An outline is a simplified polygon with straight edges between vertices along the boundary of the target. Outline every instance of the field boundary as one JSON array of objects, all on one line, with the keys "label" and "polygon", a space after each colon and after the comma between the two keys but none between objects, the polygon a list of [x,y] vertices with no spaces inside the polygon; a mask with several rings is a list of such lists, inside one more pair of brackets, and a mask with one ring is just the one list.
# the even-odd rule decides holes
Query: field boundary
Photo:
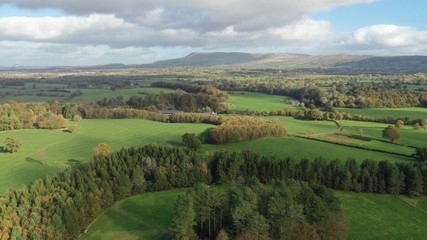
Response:
[{"label": "field boundary", "polygon": [[[342,146],[350,147],[364,150],[377,152],[382,153],[390,154],[400,156],[412,158],[412,156],[401,153],[392,152],[384,150],[370,148],[366,148],[366,147],[349,144],[342,143],[320,139],[309,137],[298,135],[291,135],[294,137],[306,139],[316,141],[333,144],[337,145]],[[290,134],[289,136],[291,136]]]}]

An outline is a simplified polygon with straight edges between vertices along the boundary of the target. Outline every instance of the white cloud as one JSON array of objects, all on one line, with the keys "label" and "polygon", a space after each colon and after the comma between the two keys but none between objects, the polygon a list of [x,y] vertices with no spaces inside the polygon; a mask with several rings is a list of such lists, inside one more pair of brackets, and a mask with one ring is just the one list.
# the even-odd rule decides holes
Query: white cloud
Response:
[{"label": "white cloud", "polygon": [[[135,26],[111,15],[105,15],[93,14],[87,17],[77,17],[73,16],[67,17],[59,17],[55,18],[51,17],[42,17],[38,18],[32,17],[12,17],[0,18],[0,36],[3,38],[21,40],[28,40],[41,41],[66,39],[82,32],[91,32],[98,33],[107,30],[118,30],[116,29],[124,30],[133,28]],[[83,39],[85,36],[81,36]]]},{"label": "white cloud", "polygon": [[415,45],[423,43],[427,43],[427,32],[419,31],[413,28],[405,26],[401,26],[391,25],[381,24],[383,25],[375,25],[358,29],[353,35],[353,39],[354,43],[358,44],[375,45],[380,45],[390,47],[398,47]]},{"label": "white cloud", "polygon": [[86,15],[95,13],[104,14],[113,14],[130,22],[152,27],[157,29],[168,28],[191,28],[199,32],[218,31],[228,26],[234,26],[237,31],[252,31],[258,29],[270,27],[279,27],[300,19],[303,16],[307,16],[315,12],[331,10],[339,6],[372,2],[372,0],[269,0],[266,2],[261,2],[257,0],[217,0],[211,1],[189,0],[165,0],[161,1],[151,0],[124,0],[120,1],[114,0],[78,0],[68,1],[46,0],[0,0],[0,4],[11,4],[23,8],[31,9],[52,8],[76,15]]},{"label": "white cloud", "polygon": [[399,54],[427,54],[427,33],[407,26],[385,25],[368,26],[346,34],[332,32],[332,23],[328,21],[309,19],[310,14],[322,11],[328,11],[340,6],[372,2],[373,0],[270,0],[264,3],[253,0],[219,0],[211,1],[189,0],[125,0],[121,1],[111,0],[80,0],[68,1],[46,0],[0,0],[0,5],[9,4],[28,9],[54,8],[71,15],[60,17],[0,17],[0,40],[4,40],[0,45],[0,55],[9,56],[11,61],[17,62],[21,61],[26,62],[25,58],[46,59],[50,63],[51,59],[63,59],[68,63],[79,62],[89,64],[112,62],[137,63],[146,61],[145,56],[157,59],[165,53],[161,48],[173,49],[178,52],[190,51],[197,49],[255,49],[276,49],[310,53],[322,53],[342,51],[355,53],[388,52]]},{"label": "white cloud", "polygon": [[272,28],[268,30],[273,36],[277,36],[281,39],[285,41],[305,43],[308,42],[315,42],[313,41],[321,42],[326,40],[332,37],[331,24],[327,21],[317,21],[310,19],[304,19],[282,27],[278,28]]},{"label": "white cloud", "polygon": [[382,24],[378,25],[374,25],[365,27],[358,29],[352,33],[340,37],[336,36],[334,41],[338,44],[328,46],[332,49],[337,48],[343,49],[348,52],[354,52],[362,54],[400,55],[407,55],[416,54],[420,55],[427,54],[427,31],[420,31],[414,28],[407,26],[400,26],[389,24]]}]

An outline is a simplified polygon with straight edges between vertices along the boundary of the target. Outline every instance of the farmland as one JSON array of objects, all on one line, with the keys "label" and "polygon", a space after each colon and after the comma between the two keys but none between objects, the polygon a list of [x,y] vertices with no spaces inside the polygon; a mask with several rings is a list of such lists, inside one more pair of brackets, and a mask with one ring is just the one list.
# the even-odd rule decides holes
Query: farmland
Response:
[{"label": "farmland", "polygon": [[411,120],[422,119],[423,119],[427,118],[427,109],[425,108],[413,107],[409,108],[369,108],[365,109],[353,108],[338,108],[338,110],[344,112],[348,112],[354,115],[357,114],[361,115],[374,117],[379,118],[391,118],[395,119],[400,118],[407,118]]},{"label": "farmland", "polygon": [[[134,119],[116,120],[82,120],[73,134],[60,130],[24,130],[4,132],[0,132],[0,138],[14,137],[21,140],[23,145],[19,152],[13,154],[5,153],[0,154],[5,161],[0,176],[0,192],[4,192],[7,188],[29,183],[35,179],[52,174],[69,165],[87,161],[92,154],[92,149],[98,144],[102,142],[108,143],[116,151],[123,147],[138,146],[150,143],[181,146],[181,136],[187,132],[199,134],[214,126],[205,124],[173,124]],[[282,138],[265,138],[227,145],[217,145],[205,144],[201,151],[215,151],[221,149],[232,151],[241,151],[247,149],[266,155],[274,155],[280,158],[291,157],[297,160],[304,158],[312,159],[321,156],[327,160],[340,159],[344,160],[351,157],[360,161],[367,159],[398,161],[407,161],[411,158],[396,155],[360,149],[307,139],[292,137]],[[334,122],[320,121],[302,121],[287,117],[276,118],[288,128],[288,133],[311,137],[326,137],[321,133],[328,133],[336,131],[337,127]],[[377,141],[373,141],[362,144],[375,149],[381,149],[411,155],[414,150],[410,148]],[[407,128],[408,137],[403,133],[402,142],[407,143],[418,142],[427,135],[424,130],[414,131]],[[371,130],[364,128],[365,135],[381,139],[381,128]],[[348,125],[354,125],[349,130],[345,129],[343,133],[353,134],[357,132],[359,122],[349,122]],[[386,125],[373,123],[372,126],[384,126]],[[340,141],[340,139],[333,139],[330,141]],[[311,131],[309,135],[307,129]],[[362,123],[366,127],[366,123]]]},{"label": "farmland", "polygon": [[[349,229],[348,236],[348,240],[367,239],[421,239],[425,236],[427,227],[426,198],[417,198],[409,199],[403,196],[379,195],[357,193],[335,192],[342,203],[342,207],[345,212]],[[166,232],[171,223],[172,210],[174,201],[179,194],[184,192],[184,190],[175,190],[166,192],[150,193],[144,194],[129,198],[116,204],[100,216],[90,227],[88,233],[81,238],[86,240],[95,239],[117,239],[118,235],[122,239],[137,239],[143,237],[143,239],[157,239]]]},{"label": "farmland", "polygon": [[0,170],[0,192],[4,192],[7,188],[20,186],[22,184],[27,184],[38,178],[44,177],[47,173],[51,175],[66,166],[71,164],[85,162],[91,157],[93,149],[98,144],[102,142],[107,143],[111,146],[112,150],[118,150],[123,147],[138,146],[150,143],[180,145],[181,141],[181,136],[186,132],[202,132],[211,125],[199,124],[171,124],[135,119],[129,119],[127,120],[82,120],[79,124],[77,130],[72,134],[59,130],[25,130],[4,132],[0,132],[0,141],[3,142],[6,137],[14,137],[21,140],[22,146],[19,152],[13,154],[2,152],[0,156],[3,162],[3,166]]},{"label": "farmland", "polygon": [[[362,106],[364,98],[349,97],[337,86],[348,79],[325,76],[316,83],[316,78],[279,80],[281,72],[266,72],[271,77],[257,77],[264,72],[254,71],[254,76],[245,77],[245,70],[232,73],[239,75],[236,82],[222,82],[222,76],[226,71],[196,73],[183,71],[183,76],[162,73],[148,82],[164,81],[176,84],[178,91],[171,85],[159,85],[166,88],[150,87],[146,79],[128,81],[121,77],[105,78],[90,77],[90,82],[81,81],[86,77],[70,77],[70,84],[61,83],[62,79],[35,80],[22,86],[1,86],[0,94],[2,121],[4,131],[0,132],[0,158],[3,163],[0,173],[0,194],[8,194],[7,189],[16,189],[46,176],[52,176],[65,169],[86,169],[78,167],[92,158],[94,148],[100,143],[107,143],[113,151],[150,144],[177,146],[181,152],[188,145],[181,140],[184,133],[194,133],[195,138],[203,136],[204,143],[197,153],[206,154],[200,160],[219,150],[238,151],[250,150],[265,156],[273,156],[266,165],[258,166],[259,174],[268,172],[262,167],[277,164],[279,159],[292,158],[296,165],[321,163],[323,167],[295,168],[296,180],[305,175],[306,181],[317,181],[310,177],[319,176],[321,183],[333,189],[381,193],[376,195],[347,192],[336,192],[347,218],[350,239],[408,239],[419,238],[425,234],[423,230],[416,230],[415,225],[425,229],[427,199],[418,196],[424,194],[424,179],[426,171],[416,169],[412,155],[417,147],[425,147],[427,132],[422,126],[415,128],[408,120],[425,119],[427,111],[422,107],[388,109],[384,108],[334,108],[333,104]],[[98,186],[98,191],[90,192],[100,197],[97,201],[103,202],[105,189],[110,189],[114,196],[112,203],[102,207],[106,211],[94,221],[82,239],[158,239],[171,225],[172,207],[176,198],[183,190],[150,193],[124,198],[141,193],[132,189],[121,193],[115,181],[135,180],[133,168],[122,168],[121,159],[117,159],[115,169],[98,169],[83,177],[97,176],[90,187],[83,186],[84,191],[91,188],[107,175],[113,176],[108,183]],[[242,127],[239,134],[250,132],[257,124],[247,124],[252,117],[266,119],[274,126],[286,127],[286,135],[265,134],[256,139],[226,144],[212,144],[212,138],[207,138],[210,130],[224,123],[222,119],[240,118]],[[46,114],[64,115],[77,129],[69,132],[66,128],[51,130],[38,129],[38,119],[44,116],[38,112],[42,107]],[[368,158],[374,166],[384,159],[389,163],[380,165],[397,174],[399,181],[404,181],[406,188],[384,186],[386,180],[377,169],[358,165]],[[153,181],[162,174],[179,172],[180,164],[160,166],[158,172],[148,174],[146,178],[151,181],[146,190],[151,191],[170,189],[171,185],[157,186]],[[384,128],[395,123],[389,119],[402,118],[406,124],[399,129],[401,137],[393,142],[382,137]],[[390,120],[386,123],[343,120],[335,110]],[[176,123],[170,123],[155,110],[183,110],[189,114]],[[383,89],[384,95],[371,104],[388,105],[401,91],[394,89]],[[6,152],[6,147],[2,145],[8,137],[19,139],[23,146],[15,153]],[[34,122],[25,129],[22,124],[11,127],[15,120],[24,123],[23,110],[27,106]],[[398,104],[413,104],[418,93],[406,92]],[[186,165],[206,174],[214,162],[199,166],[193,162]],[[412,173],[420,177],[419,184],[413,186],[404,178]],[[138,117],[157,120],[135,119],[131,112],[150,112],[159,118],[138,115]],[[39,109],[35,105],[15,104],[9,100],[20,102],[44,102]],[[112,99],[121,96],[120,105],[112,101],[96,102],[104,98]],[[43,201],[52,201],[56,204],[62,201],[72,204],[71,200],[58,200],[44,197]],[[384,195],[393,191],[418,197]],[[382,81],[359,80],[365,84],[382,84]],[[188,187],[183,179],[173,178],[182,187]],[[101,211],[94,216],[86,217],[85,228]],[[349,158],[355,159],[356,169],[350,169],[351,161],[346,162]],[[114,178],[120,169],[120,174],[132,174],[119,179]],[[215,87],[216,77],[220,78],[221,89]],[[349,83],[353,89],[364,89],[356,84]],[[123,102],[132,96],[136,96],[130,104]],[[71,180],[69,191],[77,189]],[[73,120],[77,111],[82,120]],[[327,178],[329,173],[334,175],[332,182]],[[362,176],[370,180],[362,185]],[[73,233],[83,233],[84,228],[80,228]],[[161,92],[174,94],[153,96]],[[320,157],[326,161],[312,161]],[[255,119],[257,123],[261,124],[263,119]],[[215,86],[203,85],[207,81]],[[213,124],[202,124],[193,122],[207,122]],[[58,209],[66,205],[54,205]],[[314,117],[311,113],[323,114]],[[361,175],[370,170],[370,175]],[[384,182],[375,182],[380,177]],[[217,108],[211,113],[212,105]],[[10,220],[15,216],[12,210]],[[68,199],[81,196],[77,194]],[[405,231],[399,229],[403,224]],[[399,219],[406,219],[399,224]]]},{"label": "farmland", "polygon": [[144,194],[129,198],[117,203],[112,207],[101,215],[90,227],[87,232],[81,239],[87,240],[104,239],[143,239],[152,240],[159,239],[165,233],[172,222],[173,212],[173,206],[178,195],[183,193],[186,190],[173,190],[171,191]]},{"label": "farmland", "polygon": [[288,100],[291,98],[280,96],[270,95],[258,93],[242,92],[228,92],[230,98],[229,102],[234,105],[233,110],[238,111],[252,110],[259,111],[268,111],[278,109],[291,108],[295,108],[292,105],[284,103],[284,100]]},{"label": "farmland", "polygon": [[[72,88],[68,88],[67,85],[55,84],[42,84],[34,84],[36,88],[28,87],[21,89],[16,87],[0,89],[0,94],[10,94],[0,98],[0,103],[3,103],[13,99],[13,101],[20,102],[35,102],[58,101],[64,101],[64,99],[72,103],[81,103],[79,102],[89,103],[98,101],[105,97],[110,98],[121,96],[125,101],[131,96],[143,96],[147,94],[158,94],[161,92],[171,92],[174,90],[167,89],[146,87],[142,87],[123,89],[109,90],[111,89],[89,88],[82,89]],[[46,88],[58,89],[65,91],[65,92],[58,91],[46,92]],[[74,93],[80,90],[81,95],[70,98],[71,93]]]},{"label": "farmland", "polygon": [[342,203],[342,206],[346,214],[349,228],[349,240],[364,239],[368,240],[371,239],[421,239],[427,234],[427,215],[425,206],[426,198],[408,199],[402,196],[378,195],[336,192]]}]

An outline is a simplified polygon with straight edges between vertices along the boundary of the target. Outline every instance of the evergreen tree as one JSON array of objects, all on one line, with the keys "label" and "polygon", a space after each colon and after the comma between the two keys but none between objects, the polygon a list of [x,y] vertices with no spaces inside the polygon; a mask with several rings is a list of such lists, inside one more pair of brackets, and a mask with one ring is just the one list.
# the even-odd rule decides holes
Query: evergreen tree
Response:
[{"label": "evergreen tree", "polygon": [[172,232],[174,233],[175,239],[179,240],[188,239],[188,240],[197,239],[197,236],[194,231],[193,228],[196,224],[195,220],[196,214],[194,210],[193,203],[193,198],[189,193],[185,193],[178,196],[174,209],[174,215],[172,227]]}]

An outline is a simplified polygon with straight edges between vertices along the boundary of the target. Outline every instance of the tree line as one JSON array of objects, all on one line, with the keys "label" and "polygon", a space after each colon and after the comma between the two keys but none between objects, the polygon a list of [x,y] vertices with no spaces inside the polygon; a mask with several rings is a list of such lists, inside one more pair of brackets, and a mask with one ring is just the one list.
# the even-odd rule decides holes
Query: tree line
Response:
[{"label": "tree line", "polygon": [[220,79],[201,81],[194,81],[193,84],[205,84],[216,87],[225,91],[238,91],[257,92],[266,94],[288,96],[293,98],[299,100],[302,106],[310,108],[326,107],[373,108],[396,107],[411,107],[422,106],[427,107],[427,94],[424,92],[419,92],[406,89],[399,85],[393,85],[386,82],[381,86],[371,83],[366,84],[348,81],[343,83],[339,82],[328,84],[317,83],[312,80],[294,79],[286,79],[286,82],[281,79],[267,78],[265,79],[246,81],[231,79]]},{"label": "tree line", "polygon": [[243,115],[254,116],[291,116],[296,119],[305,120],[349,120],[371,122],[386,123],[393,124],[400,120],[407,125],[416,125],[420,128],[427,128],[427,119],[410,119],[407,117],[393,118],[395,117],[377,117],[367,116],[359,114],[353,114],[346,112],[339,111],[339,110],[334,108],[323,111],[320,109],[310,109],[306,108],[301,110],[298,110],[291,108],[287,109],[281,109],[266,111],[246,110],[239,113]]},{"label": "tree line", "polygon": [[228,110],[228,104],[226,101],[228,97],[227,93],[221,91],[216,88],[204,85],[200,86],[195,86],[187,84],[177,83],[173,83],[157,82],[152,85],[156,87],[171,88],[177,91],[173,92],[167,93],[162,92],[159,94],[146,94],[144,97],[140,96],[132,96],[126,101],[120,96],[112,98],[107,98],[105,97],[97,102],[98,106],[111,108],[118,107],[129,107],[137,109],[160,110],[182,110],[188,112],[224,112]]},{"label": "tree line", "polygon": [[245,179],[256,177],[262,183],[270,183],[276,180],[294,179],[322,185],[338,190],[376,193],[407,194],[414,195],[427,193],[427,165],[422,161],[411,163],[392,163],[385,161],[364,160],[360,165],[354,160],[350,159],[345,162],[338,160],[327,162],[321,158],[310,161],[306,159],[296,162],[292,158],[280,159],[269,156],[262,156],[250,151],[235,153],[220,151],[213,154],[203,154],[187,149],[153,145],[142,146],[144,147],[124,149],[110,154],[97,155],[88,163],[71,167],[56,175],[37,180],[33,184],[10,190],[0,197],[0,239],[76,239],[98,215],[118,201],[131,195],[138,194],[148,191],[157,191],[192,186],[197,183],[220,184],[245,181]]},{"label": "tree line", "polygon": [[146,191],[155,191],[192,186],[199,182],[211,183],[210,172],[204,157],[190,151],[182,149],[150,145],[146,147],[125,149],[106,155],[97,155],[89,163],[68,168],[55,176],[37,180],[30,186],[25,186],[10,190],[0,198],[0,239],[76,239],[98,215],[118,201],[132,195],[142,193]]},{"label": "tree line", "polygon": [[238,142],[245,141],[268,136],[273,136],[277,137],[286,135],[287,130],[283,124],[271,122],[265,119],[260,118],[246,117],[241,117],[239,118],[229,118],[225,119],[223,123],[209,132],[209,140],[211,143],[222,144],[234,143]]},{"label": "tree line", "polygon": [[68,120],[64,118],[62,114],[51,112],[49,104],[35,104],[29,103],[25,104],[21,103],[12,102],[3,104],[0,105],[0,131],[16,130],[23,129],[39,128],[40,129],[56,129],[65,128],[69,126]]},{"label": "tree line", "polygon": [[293,181],[276,181],[268,185],[260,184],[257,178],[249,178],[242,184],[235,185],[225,191],[221,191],[202,183],[198,184],[177,198],[174,209],[174,216],[169,239],[187,239],[191,240],[202,239],[233,239],[240,240],[261,239],[265,240],[272,239],[305,239],[310,240],[319,239],[346,239],[345,223],[343,214],[340,210],[339,201],[331,191],[322,186]]},{"label": "tree line", "polygon": [[298,162],[288,156],[288,158],[279,160],[274,157],[261,156],[251,151],[247,151],[240,153],[231,153],[223,151],[215,153],[211,167],[214,182],[225,183],[229,183],[237,180],[242,177],[251,176],[256,176],[262,183],[266,183],[270,182],[274,179],[295,179],[323,185],[329,188],[345,191],[363,192],[385,194],[401,194],[412,195],[427,194],[427,165],[424,159],[410,163],[382,161],[365,160],[358,164],[355,159],[341,160],[336,160],[328,162],[321,158],[317,158],[313,160],[303,159]]}]

